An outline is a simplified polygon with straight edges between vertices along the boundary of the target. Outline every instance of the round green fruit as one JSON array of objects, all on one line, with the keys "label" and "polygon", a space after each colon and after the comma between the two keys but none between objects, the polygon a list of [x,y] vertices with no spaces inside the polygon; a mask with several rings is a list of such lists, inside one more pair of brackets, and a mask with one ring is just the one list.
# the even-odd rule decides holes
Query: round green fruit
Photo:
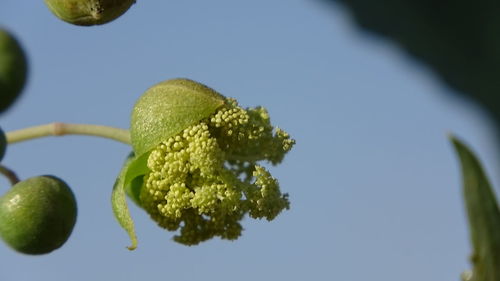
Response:
[{"label": "round green fruit", "polygon": [[6,149],[7,145],[7,140],[5,134],[1,128],[0,129],[0,161],[2,160],[5,154]]},{"label": "round green fruit", "polygon": [[23,50],[18,41],[8,32],[0,27],[0,112],[5,111],[17,98],[21,93],[26,81],[27,73],[27,60]]},{"label": "round green fruit", "polygon": [[67,184],[60,179],[53,176],[38,176],[20,182],[15,185],[5,194],[0,199],[0,237],[12,248],[22,253],[35,255],[48,253],[60,247],[66,242],[70,235],[76,222],[77,210],[75,197]]},{"label": "round green fruit", "polygon": [[117,18],[126,12],[135,1],[136,0],[45,0],[46,4],[53,14],[64,21],[72,24],[84,26],[99,25],[109,22]]}]

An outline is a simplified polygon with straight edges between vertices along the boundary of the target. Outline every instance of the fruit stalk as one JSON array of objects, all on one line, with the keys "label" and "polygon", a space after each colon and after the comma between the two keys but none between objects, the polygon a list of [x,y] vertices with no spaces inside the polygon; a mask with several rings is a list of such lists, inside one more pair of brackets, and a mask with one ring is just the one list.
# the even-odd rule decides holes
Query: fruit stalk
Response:
[{"label": "fruit stalk", "polygon": [[0,174],[1,174],[7,178],[10,182],[13,185],[17,184],[20,181],[15,172],[5,166],[0,164]]},{"label": "fruit stalk", "polygon": [[128,130],[108,126],[85,124],[76,124],[56,122],[48,124],[31,127],[6,133],[7,141],[10,144],[25,141],[33,139],[51,136],[78,135],[82,135],[95,136],[110,139],[127,144],[130,144],[130,135]]}]

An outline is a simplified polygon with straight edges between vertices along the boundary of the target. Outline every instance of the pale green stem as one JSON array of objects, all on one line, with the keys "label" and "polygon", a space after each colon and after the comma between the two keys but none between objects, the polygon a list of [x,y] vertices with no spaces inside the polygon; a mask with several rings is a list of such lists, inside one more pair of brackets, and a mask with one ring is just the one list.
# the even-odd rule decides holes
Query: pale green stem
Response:
[{"label": "pale green stem", "polygon": [[129,131],[125,129],[121,129],[107,126],[84,124],[74,124],[57,122],[48,124],[31,127],[6,133],[7,141],[10,144],[44,137],[53,136],[76,135],[84,135],[95,136],[110,139],[127,144],[131,145]]},{"label": "pale green stem", "polygon": [[0,164],[0,173],[8,179],[12,185],[14,185],[20,181],[16,174],[10,169]]}]

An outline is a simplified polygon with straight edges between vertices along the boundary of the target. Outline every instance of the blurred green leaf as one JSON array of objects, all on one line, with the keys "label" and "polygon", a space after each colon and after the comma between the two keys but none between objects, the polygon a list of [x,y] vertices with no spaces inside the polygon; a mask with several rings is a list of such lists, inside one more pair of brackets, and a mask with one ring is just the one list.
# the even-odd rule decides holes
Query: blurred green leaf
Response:
[{"label": "blurred green leaf", "polygon": [[473,249],[473,253],[471,257],[471,261],[473,265],[473,272],[471,281],[500,281],[500,210],[493,191],[479,161],[471,151],[460,141],[454,137],[450,137],[461,163],[463,180],[463,190],[469,222],[470,232]]},{"label": "blurred green leaf", "polygon": [[478,102],[492,114],[496,121],[500,123],[500,83],[498,77],[500,70],[500,18],[497,14],[500,10],[500,1],[482,0],[473,1],[463,0],[321,0],[332,3],[340,3],[349,10],[357,24],[363,29],[384,37],[394,42],[413,57],[431,67],[434,72],[448,85]]}]

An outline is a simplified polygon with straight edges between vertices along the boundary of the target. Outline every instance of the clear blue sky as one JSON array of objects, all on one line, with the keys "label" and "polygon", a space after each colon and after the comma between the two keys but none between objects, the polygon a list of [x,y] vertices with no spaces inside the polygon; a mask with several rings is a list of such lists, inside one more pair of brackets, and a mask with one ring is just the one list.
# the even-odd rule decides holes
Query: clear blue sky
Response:
[{"label": "clear blue sky", "polygon": [[[292,208],[272,222],[244,219],[244,235],[235,242],[213,240],[192,248],[172,242],[172,234],[156,226],[141,209],[132,207],[139,238],[139,248],[132,253],[125,249],[129,242],[126,235],[114,220],[110,205],[110,191],[123,160],[130,150],[127,146],[106,140],[83,137],[49,138],[10,146],[4,162],[24,178],[44,174],[53,174],[64,179],[74,189],[79,205],[78,222],[70,239],[64,247],[48,255],[35,257],[17,254],[0,243],[0,281],[172,280],[179,281],[205,280],[232,281],[262,280],[425,281],[458,280],[459,273],[468,267],[469,243],[461,197],[458,164],[446,137],[447,132],[455,132],[474,147],[491,171],[498,171],[495,143],[489,123],[477,108],[465,101],[455,99],[425,67],[409,59],[393,45],[357,31],[347,13],[340,7],[325,5],[318,0],[235,1],[231,0],[139,1],[120,19],[101,27],[76,27],[57,20],[40,1],[3,0],[0,4],[0,24],[14,32],[27,50],[30,62],[30,78],[22,99],[6,114],[0,116],[0,124],[7,131],[54,121],[102,124],[127,128],[131,109],[136,99],[151,85],[170,78],[185,77],[200,81],[247,106],[263,105],[268,108],[273,122],[288,131],[298,142],[282,165],[270,169],[280,181],[282,190],[290,194]],[[7,190],[7,182],[2,179],[2,191]]]}]

